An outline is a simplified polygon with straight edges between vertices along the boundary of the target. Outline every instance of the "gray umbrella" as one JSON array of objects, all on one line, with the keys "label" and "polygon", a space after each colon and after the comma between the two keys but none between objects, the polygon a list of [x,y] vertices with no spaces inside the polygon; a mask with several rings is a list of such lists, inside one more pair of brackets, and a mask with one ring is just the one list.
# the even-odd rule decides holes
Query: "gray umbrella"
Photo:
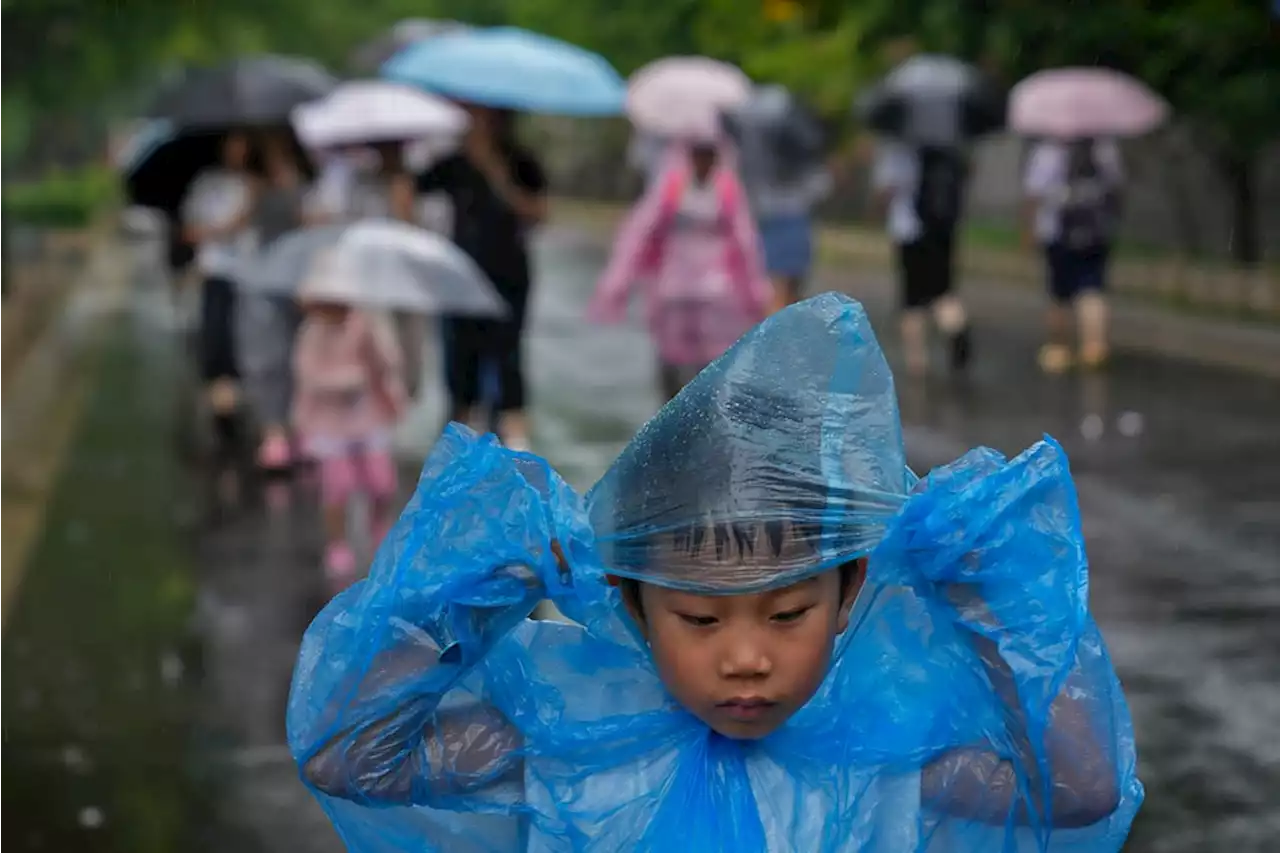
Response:
[{"label": "gray umbrella", "polygon": [[465,316],[500,317],[508,310],[505,302],[469,256],[447,239],[417,226],[394,220],[372,219],[346,224],[300,229],[279,238],[250,263],[240,285],[248,293],[299,295],[380,309]]},{"label": "gray umbrella", "polygon": [[949,56],[922,54],[909,59],[898,66],[880,82],[859,96],[854,111],[873,129],[918,145],[951,146],[1004,127],[1007,94],[974,66]]},{"label": "gray umbrella", "polygon": [[167,119],[176,129],[186,131],[244,126],[285,125],[295,106],[327,95],[338,81],[321,66],[309,60],[280,56],[265,55],[239,58],[216,67],[191,71],[178,84],[167,88],[155,99],[147,113],[151,117]]},{"label": "gray umbrella", "polygon": [[787,89],[779,84],[757,87],[747,102],[723,117],[725,128],[740,150],[740,170],[748,184],[789,185],[807,179],[815,173],[822,171],[827,142],[827,133],[820,119]]},{"label": "gray umbrella", "polygon": [[468,29],[467,25],[456,21],[414,18],[402,20],[381,35],[364,43],[355,49],[348,60],[353,71],[364,74],[376,74],[384,63],[405,47],[436,36]]}]

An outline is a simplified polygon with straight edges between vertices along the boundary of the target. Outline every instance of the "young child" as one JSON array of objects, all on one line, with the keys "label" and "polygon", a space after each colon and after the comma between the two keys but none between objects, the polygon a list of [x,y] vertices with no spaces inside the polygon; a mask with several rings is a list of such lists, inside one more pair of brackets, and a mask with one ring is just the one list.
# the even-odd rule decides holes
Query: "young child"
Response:
[{"label": "young child", "polygon": [[733,169],[725,146],[708,143],[689,145],[672,143],[658,174],[619,233],[609,264],[600,281],[588,314],[597,322],[618,322],[625,318],[630,288],[638,281],[645,281],[649,328],[658,349],[661,390],[669,401],[700,370],[725,351],[738,337],[767,314],[773,303],[773,291],[764,272],[758,238],[744,190]]},{"label": "young child", "polygon": [[[919,481],[906,468],[891,376],[860,305],[829,293],[784,309],[738,342],[646,425],[583,502],[540,460],[452,426],[425,467],[418,490],[379,553],[369,579],[338,596],[307,630],[287,711],[291,750],[351,850],[508,851],[924,851],[1118,850],[1141,799],[1127,708],[1085,601],[1085,562],[1074,493],[1061,448],[1046,440],[1013,461],[979,450]],[[579,624],[528,621],[525,615],[546,595]]]},{"label": "young child", "polygon": [[357,562],[346,532],[348,502],[355,492],[362,489],[372,501],[373,542],[379,542],[390,525],[397,484],[395,464],[390,451],[391,430],[405,409],[406,396],[401,377],[401,358],[394,331],[384,317],[353,307],[357,284],[353,276],[343,274],[323,258],[298,295],[305,316],[297,333],[293,359],[294,379],[293,422],[309,454],[318,461],[327,541],[324,559],[326,573],[333,584],[343,586],[355,579]]}]

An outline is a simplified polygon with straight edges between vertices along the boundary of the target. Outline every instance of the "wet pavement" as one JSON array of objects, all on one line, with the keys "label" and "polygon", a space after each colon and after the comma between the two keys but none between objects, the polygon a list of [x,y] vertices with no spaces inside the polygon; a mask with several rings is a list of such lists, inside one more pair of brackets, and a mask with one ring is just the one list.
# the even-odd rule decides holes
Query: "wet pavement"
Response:
[{"label": "wet pavement", "polygon": [[[165,294],[145,275],[130,312],[116,323],[83,424],[5,631],[3,658],[11,689],[4,697],[4,838],[14,850],[195,851],[330,851],[342,846],[300,783],[283,743],[283,712],[298,637],[323,601],[313,483],[240,483],[236,494],[193,464],[190,378]],[[1107,375],[1044,379],[1032,367],[1038,331],[1034,316],[1010,307],[1006,317],[988,307],[977,315],[977,363],[967,382],[902,383],[902,409],[911,461],[918,471],[945,462],[980,442],[1014,453],[1047,432],[1062,440],[1074,463],[1093,569],[1092,602],[1131,700],[1148,797],[1127,849],[1154,852],[1272,850],[1280,831],[1280,619],[1280,441],[1280,393],[1273,382],[1142,356],[1120,356]],[[543,239],[529,345],[535,445],[576,485],[587,487],[657,404],[652,350],[639,327],[600,329],[583,324],[580,313],[603,257],[598,239],[555,229]],[[894,359],[890,293],[880,273],[845,271],[828,278],[864,298]],[[415,415],[408,437],[424,447],[440,417],[438,392]]]}]

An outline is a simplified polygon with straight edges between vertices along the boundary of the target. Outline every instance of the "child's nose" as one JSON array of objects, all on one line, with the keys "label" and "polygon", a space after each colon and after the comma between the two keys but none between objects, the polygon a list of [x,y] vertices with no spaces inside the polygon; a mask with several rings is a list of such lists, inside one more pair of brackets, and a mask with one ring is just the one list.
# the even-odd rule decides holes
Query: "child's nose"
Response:
[{"label": "child's nose", "polygon": [[749,638],[731,643],[721,662],[721,676],[727,678],[761,678],[769,675],[772,670],[771,657],[763,645]]}]

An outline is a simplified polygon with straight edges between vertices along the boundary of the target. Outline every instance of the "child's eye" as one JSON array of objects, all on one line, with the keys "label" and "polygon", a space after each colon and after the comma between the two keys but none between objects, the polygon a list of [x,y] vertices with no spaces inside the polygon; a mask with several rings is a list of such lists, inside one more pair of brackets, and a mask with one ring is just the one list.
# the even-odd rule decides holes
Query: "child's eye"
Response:
[{"label": "child's eye", "polygon": [[811,605],[775,614],[772,618],[775,622],[786,623],[792,623],[797,621],[812,609],[812,605]]},{"label": "child's eye", "polygon": [[718,620],[716,617],[680,613],[680,618],[687,623],[699,627],[705,627],[716,624]]}]

